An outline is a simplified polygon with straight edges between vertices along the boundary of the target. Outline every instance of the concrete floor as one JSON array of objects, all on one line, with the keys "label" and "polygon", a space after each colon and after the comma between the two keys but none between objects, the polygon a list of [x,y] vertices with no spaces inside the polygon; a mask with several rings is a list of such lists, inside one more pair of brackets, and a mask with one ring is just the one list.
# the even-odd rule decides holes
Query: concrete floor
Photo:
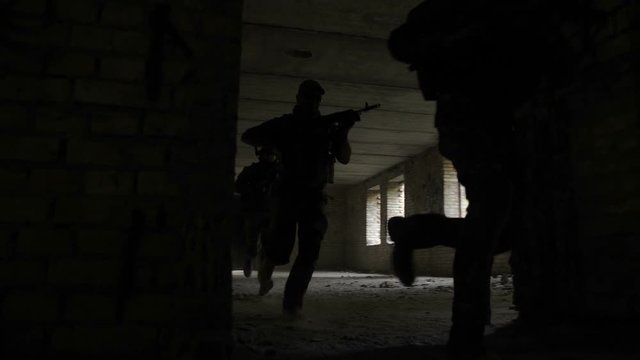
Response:
[{"label": "concrete floor", "polygon": [[[364,274],[340,272],[317,272],[312,280],[305,301],[303,319],[293,322],[284,321],[281,317],[281,307],[282,295],[287,272],[276,273],[274,278],[275,286],[265,298],[257,296],[258,285],[255,277],[246,280],[239,272],[234,272],[234,307],[237,359],[295,359],[340,358],[351,354],[374,351],[378,353],[392,349],[417,350],[428,347],[440,348],[446,341],[450,320],[453,283],[451,278],[435,278],[419,277],[414,288],[403,287],[395,278],[386,275]],[[512,321],[517,313],[509,309],[511,302],[511,280],[496,278],[493,282],[493,325],[489,328],[489,332]]]},{"label": "concrete floor", "polygon": [[[281,318],[281,300],[287,272],[275,273],[275,286],[266,297],[257,296],[258,285],[255,277],[245,279],[240,272],[235,271],[233,278],[235,353],[234,360],[255,360],[259,359],[282,360],[289,359],[378,360],[384,359],[403,360],[446,359],[444,346],[450,323],[450,310],[453,291],[451,278],[420,277],[413,288],[404,288],[393,276],[339,272],[317,272],[312,280],[306,299],[303,319],[290,323]],[[547,327],[540,330],[520,329],[514,320],[518,314],[511,309],[512,282],[510,278],[494,278],[492,282],[492,325],[487,328],[487,345],[493,351],[491,359],[540,360],[640,360],[640,335],[635,324],[588,324],[578,327]]]}]

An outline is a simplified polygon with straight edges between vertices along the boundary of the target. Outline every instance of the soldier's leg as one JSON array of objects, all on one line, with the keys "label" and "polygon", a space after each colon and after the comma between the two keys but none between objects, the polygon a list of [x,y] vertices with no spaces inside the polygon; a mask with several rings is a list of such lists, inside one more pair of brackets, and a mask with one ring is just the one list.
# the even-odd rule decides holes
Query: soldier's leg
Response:
[{"label": "soldier's leg", "polygon": [[462,229],[463,219],[453,218],[448,218],[441,214],[417,214],[407,217],[394,217],[388,220],[388,232],[394,244],[392,252],[392,264],[393,272],[405,286],[411,286],[415,279],[415,274],[413,264],[413,250],[428,248],[438,245],[448,246],[453,248],[457,247],[459,237]]},{"label": "soldier's leg", "polygon": [[416,214],[406,217],[394,217],[390,219],[388,229],[390,233],[392,241],[402,243],[413,250],[429,248],[435,246],[445,246],[454,248],[457,246],[464,219],[460,218],[449,218],[441,214],[432,213],[426,214]]},{"label": "soldier's leg", "polygon": [[271,215],[268,230],[263,232],[262,243],[262,257],[258,274],[258,279],[260,283],[259,295],[266,295],[273,286],[272,275],[276,265],[288,264],[291,252],[295,243],[296,227],[296,215],[297,210],[288,198],[283,197]]},{"label": "soldier's leg", "polygon": [[255,213],[247,213],[243,225],[243,231],[245,250],[243,264],[243,270],[245,277],[250,277],[252,272],[253,266],[253,259],[256,255],[257,251],[256,245],[259,234],[259,229],[257,226]]},{"label": "soldier's leg", "polygon": [[484,328],[490,317],[490,277],[494,253],[509,215],[512,187],[508,178],[500,169],[481,166],[468,171],[457,167],[461,182],[466,188],[469,205],[462,232],[456,251],[454,261],[454,294],[452,324],[449,341],[449,349],[455,358],[465,359],[480,355],[484,352],[483,343]]},{"label": "soldier's leg", "polygon": [[493,258],[506,223],[509,217],[512,200],[512,183],[507,164],[513,155],[513,130],[511,126],[511,109],[507,106],[493,106],[491,101],[475,99],[459,94],[450,94],[439,99],[436,119],[439,135],[439,150],[442,155],[451,160],[457,171],[460,183],[465,186],[469,205],[457,246],[454,261],[454,294],[452,324],[448,347],[454,359],[473,359],[484,353],[483,344],[484,328],[490,317],[490,277]]},{"label": "soldier's leg", "polygon": [[258,234],[258,238],[255,245],[256,255],[260,257],[264,257],[264,252],[265,252],[263,244],[268,240],[270,229],[270,221],[268,213],[262,213],[259,219],[260,219]]},{"label": "soldier's leg", "polygon": [[290,272],[285,288],[283,303],[283,311],[293,315],[302,308],[304,296],[313,274],[320,250],[321,243],[328,226],[327,218],[324,213],[324,201],[323,194],[319,192],[309,194],[305,197],[303,205],[301,209],[298,225],[298,231],[299,247],[298,255]]},{"label": "soldier's leg", "polygon": [[293,196],[288,194],[284,194],[277,204],[270,217],[268,228],[264,233],[263,246],[266,258],[270,260],[275,265],[284,265],[289,262],[291,253],[295,244],[297,215],[298,211],[296,201],[292,201]]},{"label": "soldier's leg", "polygon": [[257,253],[257,243],[259,235],[260,228],[259,227],[258,219],[255,213],[247,214],[246,220],[244,224],[245,230],[245,239],[246,253],[248,256],[255,257]]},{"label": "soldier's leg", "polygon": [[244,224],[245,247],[245,255],[243,269],[245,277],[250,277],[252,272],[255,259],[258,254],[258,244],[266,230],[268,223],[267,214],[263,212],[254,212],[247,214]]}]

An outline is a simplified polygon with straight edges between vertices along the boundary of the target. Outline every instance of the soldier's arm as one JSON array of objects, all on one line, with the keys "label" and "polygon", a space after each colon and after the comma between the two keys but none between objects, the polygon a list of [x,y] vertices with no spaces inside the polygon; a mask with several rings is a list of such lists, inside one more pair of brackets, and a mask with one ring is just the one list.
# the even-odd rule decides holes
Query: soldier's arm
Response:
[{"label": "soldier's arm", "polygon": [[350,112],[345,112],[333,136],[333,153],[338,161],[343,164],[349,163],[351,154],[351,147],[348,140],[348,132],[359,119],[359,114],[354,111]]}]

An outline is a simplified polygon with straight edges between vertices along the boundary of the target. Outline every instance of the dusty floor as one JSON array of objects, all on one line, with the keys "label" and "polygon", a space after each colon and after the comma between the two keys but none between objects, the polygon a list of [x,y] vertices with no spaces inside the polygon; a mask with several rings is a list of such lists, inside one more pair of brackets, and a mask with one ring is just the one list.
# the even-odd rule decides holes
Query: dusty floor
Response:
[{"label": "dusty floor", "polygon": [[[415,286],[411,288],[402,287],[399,282],[390,276],[336,272],[317,272],[312,280],[306,299],[303,319],[292,322],[284,321],[281,316],[281,300],[287,273],[275,273],[275,287],[267,296],[259,297],[256,277],[246,279],[238,272],[234,272],[233,280],[235,351],[235,360],[256,360],[260,359],[281,360],[290,359],[379,360],[383,359],[404,360],[446,360],[444,347],[450,322],[450,310],[452,295],[452,279],[419,277]],[[487,344],[493,353],[491,359],[540,360],[640,360],[640,335],[635,324],[605,328],[599,325],[567,328],[557,327],[534,331],[519,329],[512,321],[518,313],[511,310],[511,278],[494,278],[492,282],[493,325],[487,328]]]},{"label": "dusty floor", "polygon": [[[234,272],[234,308],[236,341],[238,345],[238,359],[252,355],[256,358],[287,359],[323,358],[341,356],[351,353],[405,347],[421,347],[445,344],[450,321],[452,291],[452,278],[432,278],[420,277],[413,288],[404,287],[392,277],[384,275],[328,272],[317,272],[312,280],[305,301],[304,318],[291,323],[281,319],[281,300],[287,273],[275,273],[275,286],[266,297],[256,296],[258,287],[256,278],[245,279],[240,273]],[[496,278],[493,282],[493,327],[505,325],[515,317],[516,313],[509,309],[511,302],[511,279]]]}]

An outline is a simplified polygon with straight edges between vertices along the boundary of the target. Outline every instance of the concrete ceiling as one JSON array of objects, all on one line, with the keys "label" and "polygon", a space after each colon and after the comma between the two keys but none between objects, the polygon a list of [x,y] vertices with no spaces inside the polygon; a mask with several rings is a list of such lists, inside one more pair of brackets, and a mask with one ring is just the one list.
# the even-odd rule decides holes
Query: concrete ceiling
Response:
[{"label": "concrete ceiling", "polygon": [[356,124],[349,136],[353,152],[351,162],[347,165],[336,164],[335,182],[339,184],[352,184],[360,182],[436,144],[437,136],[432,124],[436,104],[422,100],[414,73],[409,72],[406,65],[393,60],[387,50],[386,39],[391,30],[401,24],[410,10],[422,0],[245,0],[239,109],[238,145],[236,172],[256,160],[252,149],[239,141],[239,136],[243,131],[264,121],[291,111],[299,82],[308,78],[318,80],[326,90],[321,108],[323,114],[364,106],[365,102],[382,104],[381,108],[362,115],[362,121]]}]

